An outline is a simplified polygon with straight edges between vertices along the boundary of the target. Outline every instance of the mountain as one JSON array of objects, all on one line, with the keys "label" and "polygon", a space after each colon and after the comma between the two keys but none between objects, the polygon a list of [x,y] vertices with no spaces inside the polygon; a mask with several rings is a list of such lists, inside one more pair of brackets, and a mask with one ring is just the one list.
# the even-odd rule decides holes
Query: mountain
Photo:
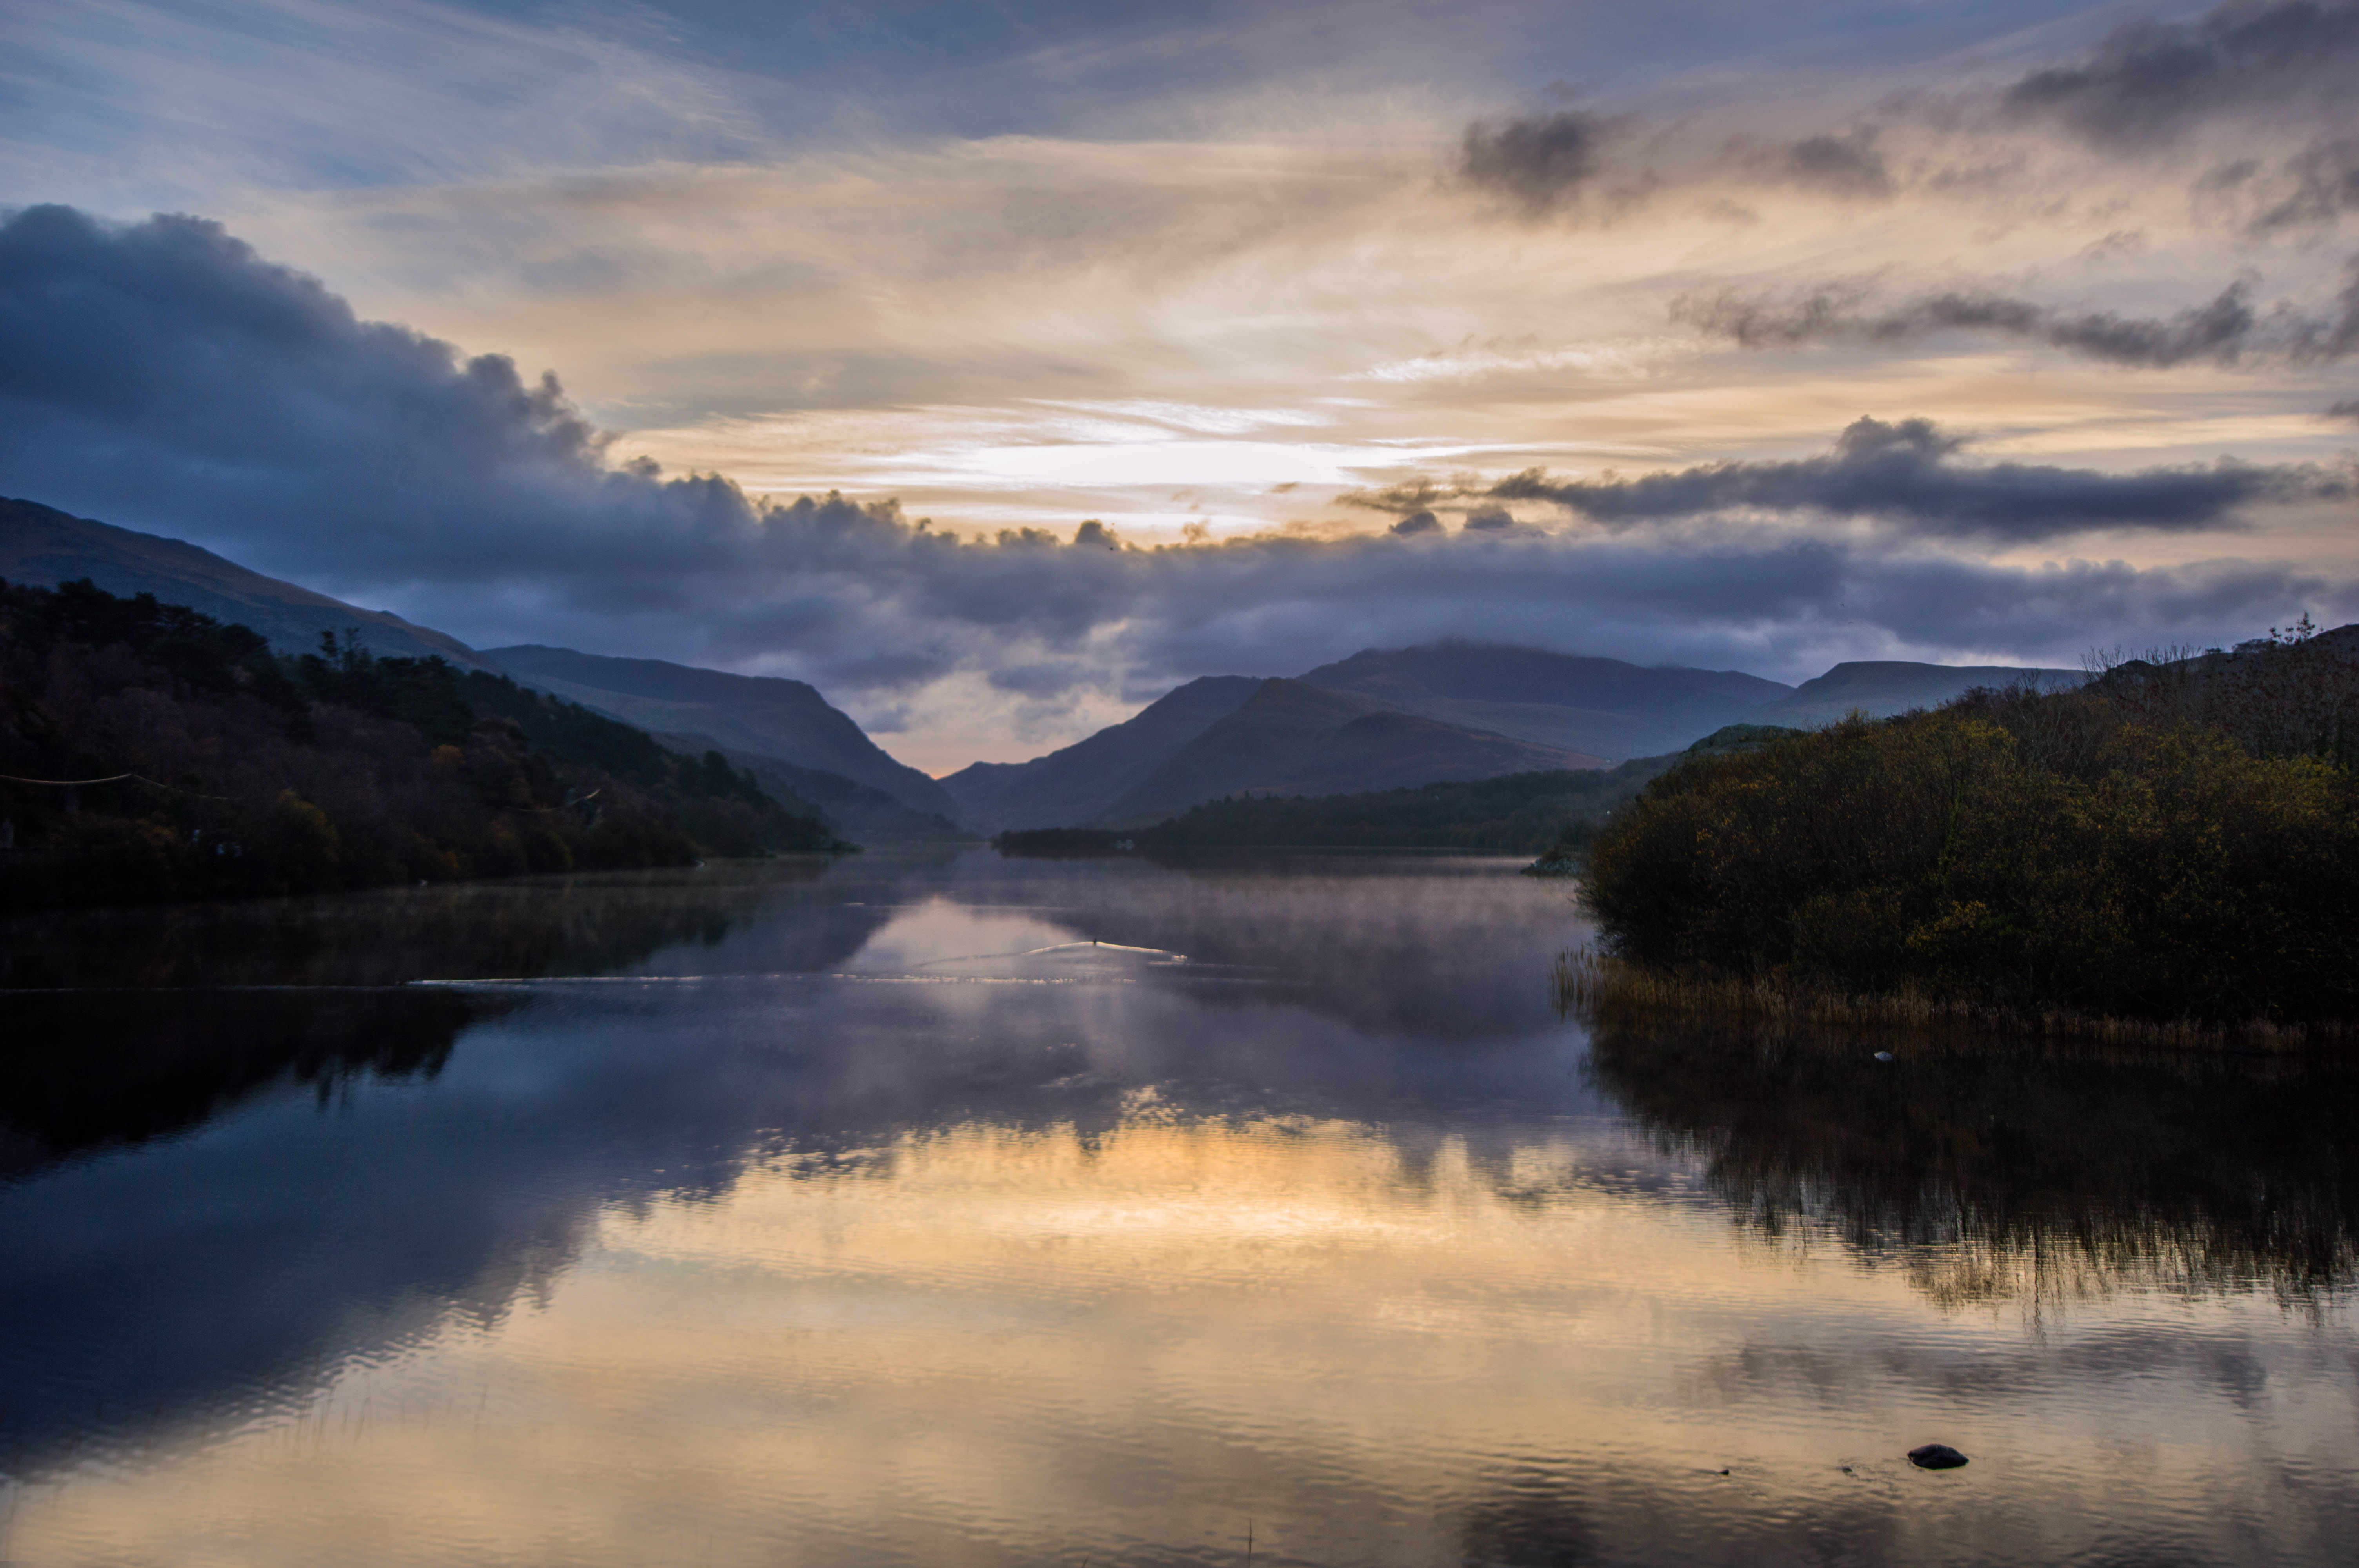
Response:
[{"label": "mountain", "polygon": [[[818,818],[788,809],[718,756],[669,752],[645,732],[494,674],[438,659],[379,658],[358,647],[295,660],[277,655],[262,634],[143,594],[125,598],[74,579],[55,589],[13,584],[0,590],[0,687],[14,721],[0,729],[0,802],[7,820],[0,905],[31,907],[320,892],[537,872],[690,865],[701,855],[831,850],[836,838]],[[38,780],[79,780],[72,788],[41,787]]]},{"label": "mountain", "polygon": [[388,611],[364,610],[299,586],[261,575],[194,545],[82,518],[26,500],[0,500],[0,577],[16,583],[46,588],[88,577],[97,587],[123,598],[148,592],[163,602],[188,606],[225,623],[244,624],[261,633],[284,653],[315,653],[321,634],[356,630],[362,643],[379,655],[413,657],[437,654],[464,668],[493,669],[491,662],[447,633],[413,624]]},{"label": "mountain", "polygon": [[1604,767],[1603,759],[1383,707],[1370,698],[1288,678],[1263,681],[1245,703],[1206,728],[1106,808],[1098,821],[1109,827],[1159,821],[1207,799],[1246,792],[1319,795],[1388,789],[1451,779],[1480,779],[1506,773]]},{"label": "mountain", "polygon": [[893,759],[866,736],[851,718],[832,707],[813,687],[794,679],[735,675],[652,659],[609,657],[527,643],[486,651],[489,657],[523,683],[603,710],[650,730],[710,736],[721,747],[834,773],[883,791],[914,811],[953,818],[959,813],[954,800],[934,779]]},{"label": "mountain", "polygon": [[958,806],[963,819],[991,831],[1063,826],[1093,820],[1210,726],[1241,708],[1263,683],[1248,676],[1207,676],[1182,685],[1131,718],[1063,749],[1022,763],[975,763],[940,781]]},{"label": "mountain", "polygon": [[1859,661],[1840,664],[1780,697],[1746,713],[1747,722],[1812,729],[1836,721],[1856,708],[1874,718],[1887,717],[1915,708],[1936,707],[1978,687],[2003,687],[2024,681],[2034,681],[2045,691],[2078,686],[2088,678],[2083,671],[2019,666],[1952,666],[1895,661]]},{"label": "mountain", "polygon": [[1667,753],[1729,723],[1749,719],[1764,705],[1784,697],[1795,688],[1741,672],[1642,666],[1610,658],[1563,654],[1525,647],[1445,641],[1405,649],[1364,651],[1302,676],[1312,686],[1350,692],[1393,708],[1549,746],[1617,759]]},{"label": "mountain", "polygon": [[[651,725],[621,711],[633,701],[626,692],[592,689],[603,676],[593,669],[577,692],[552,679],[533,678],[443,633],[260,574],[194,545],[82,518],[27,500],[0,500],[0,579],[43,588],[84,578],[121,597],[151,592],[160,602],[189,606],[226,623],[251,626],[284,653],[316,653],[320,634],[356,631],[360,643],[380,656],[439,656],[463,669],[519,676],[531,685],[641,726],[672,731],[664,740],[700,756],[707,749],[723,750],[739,767],[753,768],[790,810],[814,809],[845,835],[876,839],[956,837],[951,803],[926,776],[894,762],[810,688],[796,682],[752,683],[795,689],[769,705],[819,710],[804,730],[821,739],[783,757],[774,736],[750,747],[716,736],[727,724],[677,721]],[[594,666],[638,664],[723,684],[744,682],[744,678],[646,661],[602,660],[560,650],[510,649],[525,664],[535,652]],[[842,757],[852,768],[832,768],[815,756]],[[751,723],[741,740],[761,728]]]},{"label": "mountain", "polygon": [[699,756],[707,749],[719,749],[730,763],[753,773],[764,790],[793,810],[807,810],[825,821],[840,835],[861,843],[970,840],[974,835],[942,815],[919,812],[883,790],[836,773],[801,767],[774,757],[723,746],[712,737],[702,734],[658,732],[655,739],[674,750]]}]

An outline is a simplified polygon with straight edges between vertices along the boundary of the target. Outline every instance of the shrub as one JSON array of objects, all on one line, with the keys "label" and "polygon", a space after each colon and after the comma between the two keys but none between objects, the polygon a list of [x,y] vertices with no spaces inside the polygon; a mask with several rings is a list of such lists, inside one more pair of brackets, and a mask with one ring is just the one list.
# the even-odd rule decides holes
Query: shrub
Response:
[{"label": "shrub", "polygon": [[1878,723],[1857,719],[1749,753],[1695,760],[1658,779],[1595,840],[1582,896],[1613,952],[1647,968],[1795,982],[1854,993],[1900,992],[2022,1012],[2058,1008],[2145,1018],[2288,1022],[2349,1017],[2359,1001],[2359,904],[2347,894],[2359,871],[2359,790],[2351,773],[2314,755],[2272,755],[2219,728],[2131,721],[2104,690],[2050,697],[1985,693],[1940,710]]}]

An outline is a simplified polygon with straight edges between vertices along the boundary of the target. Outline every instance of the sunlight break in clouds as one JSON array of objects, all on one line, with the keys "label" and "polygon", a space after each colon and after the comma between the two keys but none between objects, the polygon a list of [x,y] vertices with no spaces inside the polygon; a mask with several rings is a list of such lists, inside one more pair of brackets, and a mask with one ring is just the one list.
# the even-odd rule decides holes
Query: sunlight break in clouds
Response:
[{"label": "sunlight break in clouds", "polygon": [[[723,6],[344,5],[315,0],[157,7],[118,0],[88,10],[18,9],[0,164],[6,231],[4,491],[198,543],[484,643],[533,640],[808,676],[932,770],[1067,741],[1190,675],[1288,672],[1369,645],[1464,633],[1802,677],[1845,655],[2072,662],[2090,643],[2237,637],[2294,612],[2351,613],[2352,267],[2359,251],[2353,5],[2287,0],[2140,17],[2020,5],[1863,30],[1851,11],[1745,21],[1499,3],[1435,18],[1414,7],[1013,13],[957,23],[920,3],[757,17]],[[1072,545],[1084,520],[1103,522],[1132,550]],[[154,207],[196,211],[223,226],[140,224]],[[1858,431],[1924,432],[1866,452]]]}]

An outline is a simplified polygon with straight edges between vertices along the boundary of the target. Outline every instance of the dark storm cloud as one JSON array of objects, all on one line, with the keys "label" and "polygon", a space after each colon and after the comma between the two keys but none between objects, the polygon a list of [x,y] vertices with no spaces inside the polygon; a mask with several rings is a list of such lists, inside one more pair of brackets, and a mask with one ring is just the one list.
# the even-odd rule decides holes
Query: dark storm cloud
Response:
[{"label": "dark storm cloud", "polygon": [[[1069,540],[1038,528],[963,542],[881,504],[830,495],[765,506],[718,478],[666,480],[649,465],[610,465],[610,439],[580,418],[555,384],[399,328],[363,321],[317,282],[264,261],[212,224],[179,217],[114,228],[54,207],[0,220],[0,492],[210,546],[245,563],[441,626],[481,644],[521,641],[780,670],[875,702],[962,670],[985,672],[1014,702],[1226,671],[1302,669],[1355,649],[1458,634],[1716,665],[1776,663],[1801,645],[1834,657],[1953,649],[2070,660],[2089,642],[2237,637],[2307,607],[2324,616],[2351,598],[2342,587],[2280,567],[2231,563],[2157,570],[2093,564],[2031,570],[1962,559],[1927,540],[1965,534],[2019,539],[2080,527],[2223,525],[2242,503],[2317,490],[2320,476],[2233,467],[2116,475],[1956,460],[1956,442],[1920,424],[1854,426],[1832,455],[1794,463],[1728,464],[1624,482],[1556,483],[1530,475],[1481,497],[1424,481],[1366,498],[1401,521],[1397,532],[1337,539],[1271,535],[1148,551],[1086,524]],[[1677,539],[1650,537],[1647,524],[1729,508],[1890,517],[1902,528],[1812,543],[1784,525],[1684,524]],[[1519,496],[1561,502],[1618,526],[1553,534],[1504,512]],[[1434,514],[1472,503],[1468,525],[1452,534]]]},{"label": "dark storm cloud", "polygon": [[2036,71],[2015,82],[2005,94],[2005,107],[2017,115],[2055,119],[2093,143],[2119,149],[2158,143],[2212,115],[2252,110],[2281,111],[2321,102],[2348,101],[2351,82],[2359,72],[2359,5],[2345,0],[2235,0],[2186,22],[2137,21],[2115,29],[2080,63]]},{"label": "dark storm cloud", "polygon": [[578,416],[552,378],[527,383],[505,356],[462,357],[448,345],[397,326],[364,321],[316,280],[267,263],[209,221],[163,216],[115,230],[64,207],[32,207],[0,221],[0,476],[21,496],[76,496],[120,514],[203,517],[213,538],[267,546],[273,557],[310,569],[398,578],[427,558],[466,571],[548,566],[552,546],[621,560],[668,558],[734,524],[745,509],[728,485],[702,481],[661,481],[604,468],[606,438]]},{"label": "dark storm cloud", "polygon": [[1834,285],[1783,297],[1734,291],[1680,296],[1670,306],[1671,318],[1752,349],[1823,342],[1899,343],[1942,332],[1969,332],[2027,340],[2094,360],[2127,366],[2164,368],[2195,361],[2231,362],[2250,354],[2305,361],[2336,360],[2359,351],[2359,267],[2327,313],[2302,311],[2286,303],[2256,310],[2247,283],[2233,283],[2209,302],[2165,317],[2141,319],[2114,312],[2064,309],[1992,291],[1962,290],[1931,294],[1891,307],[1878,307],[1863,289]]},{"label": "dark storm cloud", "polygon": [[1467,184],[1514,199],[1530,213],[1545,213],[1574,201],[1601,170],[1611,127],[1602,116],[1583,111],[1565,110],[1546,114],[1473,123],[1464,131],[1458,173]]},{"label": "dark storm cloud", "polygon": [[1890,423],[1864,417],[1847,427],[1825,456],[1788,461],[1723,462],[1625,480],[1557,482],[1536,471],[1509,478],[1492,490],[1502,498],[1553,501],[1599,523],[1625,526],[1735,512],[1811,513],[1893,523],[1925,535],[2027,541],[2095,529],[2197,530],[2235,526],[2239,509],[2258,502],[2346,497],[2354,489],[2348,477],[2310,468],[2268,468],[2226,463],[2200,468],[2158,468],[2121,475],[2042,465],[1957,462],[1962,441],[1920,418]]}]

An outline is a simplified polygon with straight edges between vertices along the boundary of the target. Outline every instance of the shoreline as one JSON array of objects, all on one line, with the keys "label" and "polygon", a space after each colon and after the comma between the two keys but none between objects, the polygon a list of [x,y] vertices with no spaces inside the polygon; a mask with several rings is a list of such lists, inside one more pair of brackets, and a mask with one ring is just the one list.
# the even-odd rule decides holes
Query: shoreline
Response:
[{"label": "shoreline", "polygon": [[1637,1016],[1822,1028],[1851,1032],[1903,1031],[1937,1034],[2008,1035],[2031,1040],[2223,1053],[2278,1054],[2359,1042],[2359,1021],[2327,1020],[2280,1024],[2262,1018],[2230,1024],[2192,1019],[2154,1020],[2054,1008],[2035,1011],[1940,1000],[1917,992],[1851,993],[1784,977],[1745,979],[1720,974],[1668,972],[1651,969],[1583,946],[1557,956],[1550,988],[1559,1015],[1585,1022]]}]

